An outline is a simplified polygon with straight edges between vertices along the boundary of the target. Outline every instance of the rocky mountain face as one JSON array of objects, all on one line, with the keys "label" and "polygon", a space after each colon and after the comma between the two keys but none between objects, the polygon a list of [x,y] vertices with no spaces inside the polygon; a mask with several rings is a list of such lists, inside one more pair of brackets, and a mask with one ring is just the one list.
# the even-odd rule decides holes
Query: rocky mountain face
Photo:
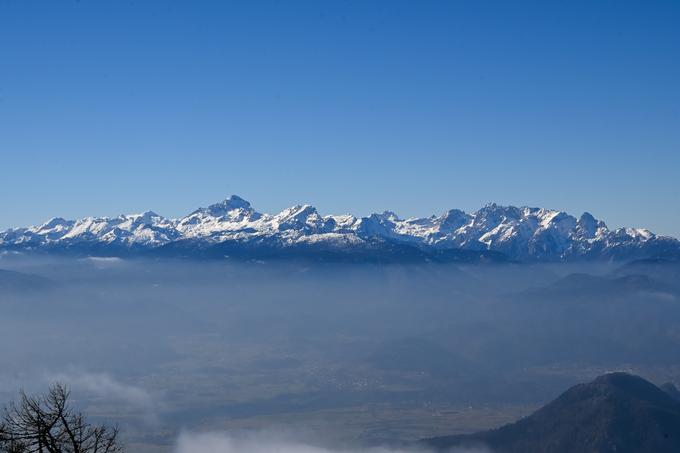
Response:
[{"label": "rocky mountain face", "polygon": [[295,255],[329,258],[340,256],[369,257],[388,260],[422,259],[429,260],[472,260],[481,259],[527,261],[560,261],[582,259],[639,259],[680,253],[680,242],[674,238],[659,236],[645,229],[623,228],[612,230],[587,212],[577,218],[564,212],[540,208],[488,205],[473,213],[452,209],[439,216],[403,219],[389,211],[364,217],[348,215],[322,215],[311,205],[297,205],[272,215],[255,211],[247,200],[232,195],[222,202],[199,209],[179,219],[169,219],[150,211],[140,214],[73,220],[54,218],[38,226],[11,229],[0,233],[0,250],[5,250],[114,256],[131,254],[193,256],[237,256],[249,258]]},{"label": "rocky mountain face", "polygon": [[575,386],[533,414],[515,423],[493,430],[470,435],[442,437],[425,440],[425,444],[440,451],[450,451],[455,448],[488,449],[496,453],[663,453],[680,452],[680,402],[675,395],[671,395],[642,378],[624,373],[611,373],[600,377],[589,383]]}]

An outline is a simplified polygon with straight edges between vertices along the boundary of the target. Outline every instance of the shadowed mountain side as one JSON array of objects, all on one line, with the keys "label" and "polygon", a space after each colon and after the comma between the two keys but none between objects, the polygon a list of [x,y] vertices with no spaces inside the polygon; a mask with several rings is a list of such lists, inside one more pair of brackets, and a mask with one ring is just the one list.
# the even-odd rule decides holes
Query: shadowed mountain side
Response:
[{"label": "shadowed mountain side", "polygon": [[661,385],[660,388],[675,400],[680,401],[680,391],[673,383],[669,382],[666,383]]},{"label": "shadowed mountain side", "polygon": [[641,275],[646,275],[654,279],[665,283],[673,287],[676,291],[680,291],[680,255],[675,256],[670,256],[646,259],[636,260],[629,262],[622,266],[616,271],[616,275],[622,276],[626,276],[634,274]]},{"label": "shadowed mountain side", "polygon": [[55,283],[47,278],[32,274],[28,274],[20,272],[5,270],[0,269],[0,293],[6,292],[25,291],[35,291],[47,289],[53,287]]},{"label": "shadowed mountain side", "polygon": [[616,299],[642,293],[675,293],[677,289],[663,281],[658,280],[647,274],[627,274],[620,276],[600,276],[581,273],[574,273],[568,275],[552,284],[543,288],[527,290],[521,297],[531,299],[541,299],[552,298],[567,295],[573,300],[591,299],[596,298],[601,299]]},{"label": "shadowed mountain side", "polygon": [[261,238],[249,241],[229,240],[216,244],[202,243],[198,245],[195,241],[186,240],[178,241],[147,251],[145,255],[151,257],[183,257],[203,259],[266,260],[296,260],[318,262],[357,263],[421,263],[425,262],[458,263],[503,263],[511,261],[502,253],[485,250],[443,249],[430,249],[392,241],[377,241],[359,245],[331,244],[323,242],[291,245],[272,238]]},{"label": "shadowed mountain side", "polygon": [[680,451],[680,403],[664,391],[642,378],[624,373],[611,373],[599,377],[590,383],[577,385],[569,389],[556,399],[533,414],[517,422],[497,429],[469,435],[448,436],[423,440],[424,444],[442,451],[457,447],[461,448],[481,446],[490,448],[496,453],[604,453],[608,452],[627,453],[668,453]]}]

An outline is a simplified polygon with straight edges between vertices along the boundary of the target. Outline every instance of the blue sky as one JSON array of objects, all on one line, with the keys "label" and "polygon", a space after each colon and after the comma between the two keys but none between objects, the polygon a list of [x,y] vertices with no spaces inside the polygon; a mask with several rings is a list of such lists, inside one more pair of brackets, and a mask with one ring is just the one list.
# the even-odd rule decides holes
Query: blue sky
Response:
[{"label": "blue sky", "polygon": [[0,228],[38,223],[52,216],[114,215],[151,209],[168,216],[177,216],[235,193],[251,201],[256,208],[269,213],[302,201],[316,205],[322,213],[351,213],[362,215],[390,208],[404,216],[437,214],[451,207],[473,210],[490,201],[564,209],[575,214],[588,210],[613,226],[641,226],[680,237],[680,1],[538,1],[534,2],[378,1],[136,1],[0,0]]}]

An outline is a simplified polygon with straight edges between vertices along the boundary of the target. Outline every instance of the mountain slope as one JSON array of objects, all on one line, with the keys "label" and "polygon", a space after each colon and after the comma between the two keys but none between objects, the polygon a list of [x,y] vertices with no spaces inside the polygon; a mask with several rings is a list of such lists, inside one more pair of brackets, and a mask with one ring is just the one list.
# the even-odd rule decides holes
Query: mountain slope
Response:
[{"label": "mountain slope", "polygon": [[443,451],[454,447],[485,446],[497,453],[549,453],[604,453],[608,452],[625,453],[661,453],[680,452],[680,402],[644,379],[624,373],[611,373],[600,377],[589,383],[572,387],[556,399],[533,414],[515,423],[494,430],[468,435],[435,438],[424,441],[427,445]]},{"label": "mountain slope", "polygon": [[49,279],[36,275],[1,269],[0,270],[0,295],[10,292],[25,291],[36,291],[51,288],[54,283]]},{"label": "mountain slope", "polygon": [[0,233],[0,250],[9,250],[90,255],[108,255],[149,254],[204,257],[236,256],[250,258],[283,256],[324,257],[351,259],[370,257],[378,261],[428,260],[437,261],[467,261],[507,259],[521,261],[559,261],[581,259],[634,259],[680,254],[680,242],[674,238],[658,236],[647,230],[629,228],[612,230],[586,212],[578,219],[564,212],[537,208],[488,205],[473,214],[451,209],[440,216],[402,219],[392,212],[359,217],[348,215],[322,215],[311,205],[297,205],[273,215],[256,212],[247,201],[237,196],[231,196],[222,202],[198,209],[180,219],[168,219],[151,211],[112,218],[89,217],[77,220],[54,218],[39,226],[11,229]]}]

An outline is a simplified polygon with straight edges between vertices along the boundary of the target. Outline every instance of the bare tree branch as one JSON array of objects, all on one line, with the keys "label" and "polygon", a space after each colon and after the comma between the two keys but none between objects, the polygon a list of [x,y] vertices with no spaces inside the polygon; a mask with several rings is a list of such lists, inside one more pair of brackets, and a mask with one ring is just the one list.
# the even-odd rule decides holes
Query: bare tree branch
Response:
[{"label": "bare tree branch", "polygon": [[100,425],[93,425],[87,422],[83,414],[75,411],[69,406],[70,393],[64,385],[58,383],[50,387],[46,394],[36,397],[28,396],[24,391],[20,392],[18,402],[7,405],[0,416],[0,453],[120,453],[124,452],[117,442],[118,429]]}]

